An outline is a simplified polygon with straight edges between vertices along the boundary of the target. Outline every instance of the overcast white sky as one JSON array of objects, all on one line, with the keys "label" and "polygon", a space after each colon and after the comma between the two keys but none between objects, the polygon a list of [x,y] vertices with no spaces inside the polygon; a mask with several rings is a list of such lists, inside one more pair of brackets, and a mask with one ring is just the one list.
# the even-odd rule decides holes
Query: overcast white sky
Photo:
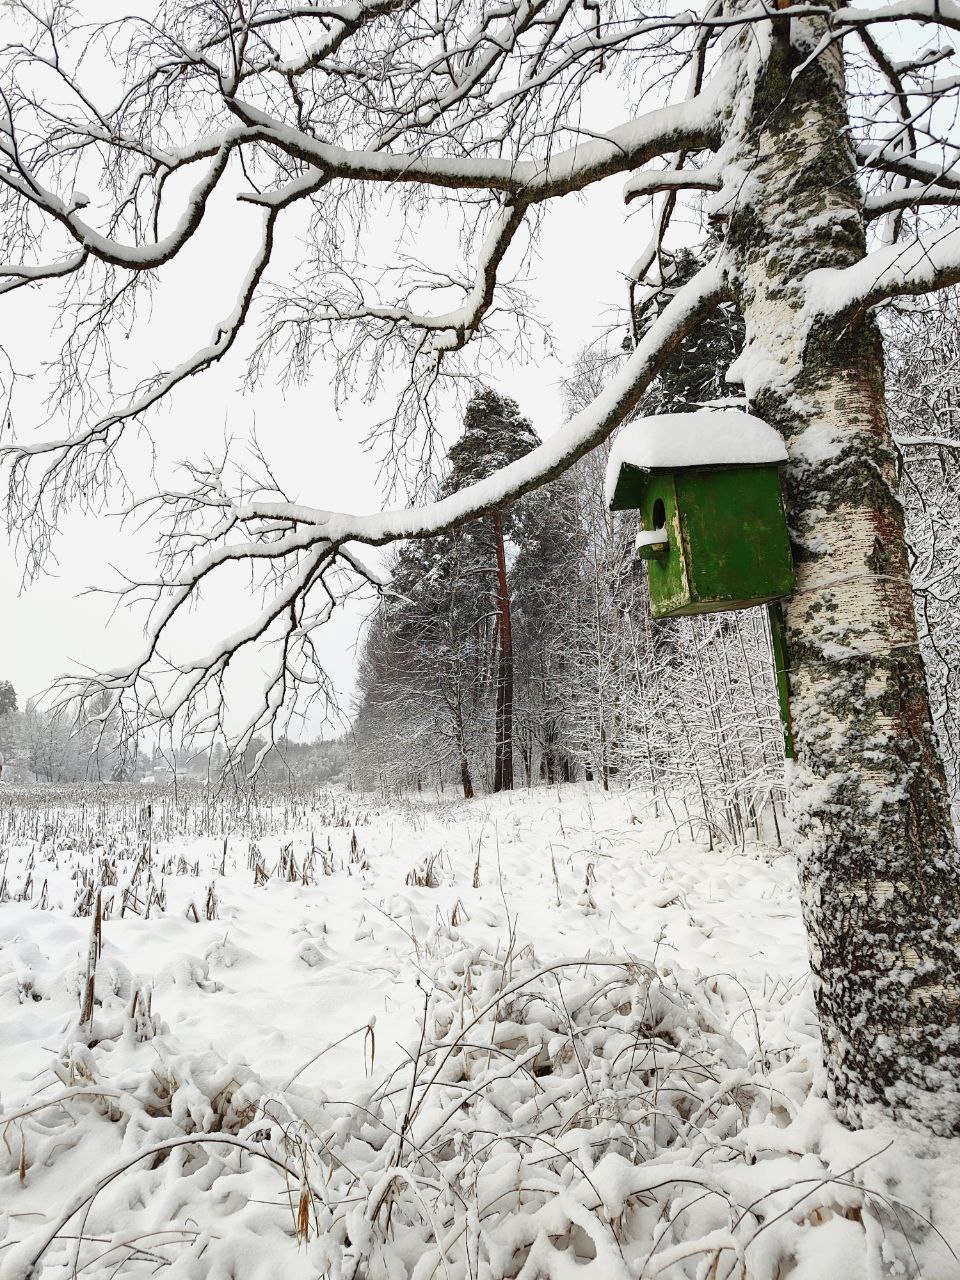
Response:
[{"label": "overcast white sky", "polygon": [[[240,363],[233,361],[187,385],[149,421],[164,463],[219,450],[225,433],[242,438],[253,426],[289,496],[315,506],[368,512],[381,506],[375,463],[360,444],[370,426],[385,414],[385,406],[356,402],[337,413],[326,369],[318,363],[308,385],[289,389],[267,384],[251,394],[239,389]],[[115,518],[68,515],[57,544],[57,562],[45,577],[20,592],[20,567],[9,545],[0,556],[0,678],[11,679],[23,703],[68,668],[111,666],[137,647],[141,634],[138,618],[125,611],[110,619],[111,599],[85,593],[88,587],[110,587],[114,567],[147,573],[149,542],[119,529]],[[552,324],[557,350],[527,365],[509,364],[499,370],[495,385],[515,397],[543,437],[553,432],[561,422],[559,384],[580,346],[594,338],[613,307],[624,302],[622,277],[647,239],[647,214],[626,218],[618,178],[594,189],[585,201],[571,196],[555,204],[544,224],[532,288],[540,314]],[[166,358],[181,358],[208,340],[218,318],[228,307],[252,249],[249,226],[233,201],[225,200],[208,227],[182,259],[167,269],[153,308],[116,347],[116,380],[121,387]],[[0,300],[0,338],[20,372],[29,376],[21,385],[15,408],[16,433],[26,439],[41,430],[42,362],[55,354],[53,294],[18,292]],[[327,628],[321,643],[333,677],[347,699],[352,687],[355,639],[364,610],[353,606]],[[624,111],[611,91],[596,98],[588,124],[597,130],[621,121]],[[369,264],[389,262],[395,251],[396,228],[386,225],[366,244]],[[229,625],[228,616],[244,600],[222,600],[203,626]],[[145,440],[126,455],[146,461],[150,451]],[[458,422],[444,424],[448,442],[458,435]],[[440,251],[457,252],[452,241]]]}]

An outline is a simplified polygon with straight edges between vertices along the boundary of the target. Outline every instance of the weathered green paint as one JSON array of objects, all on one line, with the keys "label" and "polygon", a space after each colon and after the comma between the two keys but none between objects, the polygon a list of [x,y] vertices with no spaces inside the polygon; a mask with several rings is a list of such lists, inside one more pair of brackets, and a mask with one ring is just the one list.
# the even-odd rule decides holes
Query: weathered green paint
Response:
[{"label": "weathered green paint", "polygon": [[[648,562],[648,571],[651,583],[651,592],[665,611],[682,605],[690,598],[686,554],[675,554],[677,548],[682,548],[682,532],[674,474],[667,472],[647,473],[628,468],[643,479],[636,492],[639,499],[642,527],[646,530],[653,530],[656,526],[654,519],[654,508],[658,500],[663,501],[668,544],[664,551],[653,547],[640,548],[639,552]],[[655,609],[654,616],[667,616]]]},{"label": "weathered green paint", "polygon": [[746,465],[646,471],[626,464],[621,471],[611,505],[613,510],[638,509],[644,531],[654,529],[653,508],[658,498],[664,503],[670,546],[664,551],[645,547],[640,551],[648,561],[652,614],[657,618],[723,611],[763,604],[791,594],[794,584],[792,557],[776,465]]},{"label": "weathered green paint", "polygon": [[790,697],[790,687],[785,623],[781,601],[774,601],[767,605],[781,718],[784,736],[784,749],[786,758],[794,759],[795,755]]}]

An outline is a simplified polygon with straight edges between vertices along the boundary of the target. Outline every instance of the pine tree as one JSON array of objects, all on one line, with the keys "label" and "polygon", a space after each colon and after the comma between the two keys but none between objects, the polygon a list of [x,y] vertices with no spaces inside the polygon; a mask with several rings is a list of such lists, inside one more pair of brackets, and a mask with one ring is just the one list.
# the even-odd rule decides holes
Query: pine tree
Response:
[{"label": "pine tree", "polygon": [[358,680],[362,703],[355,724],[355,736],[368,769],[373,768],[381,782],[414,780],[419,786],[434,765],[441,781],[445,765],[452,759],[467,799],[474,794],[470,760],[473,754],[472,709],[476,665],[470,647],[473,584],[461,573],[457,540],[442,538],[430,542],[406,544],[393,560],[390,591],[384,597],[368,631],[361,658]]},{"label": "pine tree", "polygon": [[[474,765],[487,772],[484,742],[493,724],[493,789],[509,789],[513,784],[513,648],[509,548],[519,531],[521,503],[428,541],[406,544],[394,559],[391,586],[368,633],[360,668],[361,705],[355,728],[361,750],[382,781],[399,774],[420,781],[430,768],[452,762],[466,798],[474,794]],[[467,404],[462,433],[449,452],[449,470],[439,490],[446,497],[535,448],[540,440],[514,401],[484,387]]]},{"label": "pine tree", "polygon": [[9,680],[4,680],[0,682],[0,716],[12,712],[17,712],[18,708],[17,697],[15,690],[12,684]]},{"label": "pine tree", "polygon": [[529,496],[520,505],[516,538],[518,549],[511,576],[515,603],[518,710],[518,737],[528,784],[540,780],[549,783],[573,780],[576,764],[570,741],[570,706],[582,600],[579,577],[581,558],[581,487],[578,474],[569,474]]},{"label": "pine tree", "polygon": [[[510,582],[508,577],[506,544],[517,524],[516,508],[494,511],[488,519],[467,526],[459,535],[471,545],[479,585],[486,566],[492,566],[495,577],[494,607],[496,620],[492,646],[496,653],[496,688],[495,737],[493,791],[512,790],[514,780],[513,757],[514,668]],[[512,399],[486,386],[475,393],[466,407],[463,434],[449,451],[451,469],[443,489],[444,497],[488,476],[524,455],[540,443],[539,436]]]},{"label": "pine tree", "polygon": [[[733,303],[727,302],[717,307],[698,329],[684,339],[664,363],[659,375],[641,401],[639,413],[648,415],[692,410],[700,406],[741,394],[742,389],[726,380],[727,371],[743,348],[745,332],[743,317]],[[710,255],[706,251],[702,256],[684,247],[672,255],[664,255],[665,288],[646,309],[636,311],[633,321],[633,332],[625,345],[630,346],[645,332],[676,290],[692,280]]]}]

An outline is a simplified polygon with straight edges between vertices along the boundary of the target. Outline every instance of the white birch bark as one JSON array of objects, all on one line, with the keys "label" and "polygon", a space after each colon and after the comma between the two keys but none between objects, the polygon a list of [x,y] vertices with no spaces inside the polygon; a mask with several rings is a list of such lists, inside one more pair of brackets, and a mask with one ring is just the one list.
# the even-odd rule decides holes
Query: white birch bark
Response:
[{"label": "white birch bark", "polygon": [[958,997],[960,993],[960,873],[943,771],[935,746],[914,614],[892,443],[884,406],[882,349],[875,322],[862,313],[813,327],[804,322],[803,275],[820,267],[841,268],[860,260],[865,250],[861,204],[848,137],[841,52],[835,43],[798,77],[790,77],[824,34],[821,19],[793,19],[793,33],[774,35],[768,58],[738,100],[743,121],[735,162],[745,178],[727,227],[737,292],[747,321],[747,348],[739,364],[753,409],[781,429],[787,441],[786,500],[797,569],[797,589],[786,610],[797,756],[792,792],[801,834],[801,879],[815,989],[832,1089],[843,1114],[858,1121],[875,1105],[944,1134],[960,1128]]}]

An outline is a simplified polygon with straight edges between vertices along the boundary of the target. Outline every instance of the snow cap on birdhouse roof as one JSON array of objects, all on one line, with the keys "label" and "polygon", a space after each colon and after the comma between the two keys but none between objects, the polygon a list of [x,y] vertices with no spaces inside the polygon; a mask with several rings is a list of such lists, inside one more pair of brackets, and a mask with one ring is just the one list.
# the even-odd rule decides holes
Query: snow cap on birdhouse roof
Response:
[{"label": "snow cap on birdhouse roof", "polygon": [[753,466],[777,464],[787,460],[787,452],[781,437],[773,427],[758,418],[738,409],[717,408],[639,418],[625,425],[614,440],[606,472],[605,493],[608,506],[615,505],[616,491],[624,466],[646,471],[718,466]]}]

